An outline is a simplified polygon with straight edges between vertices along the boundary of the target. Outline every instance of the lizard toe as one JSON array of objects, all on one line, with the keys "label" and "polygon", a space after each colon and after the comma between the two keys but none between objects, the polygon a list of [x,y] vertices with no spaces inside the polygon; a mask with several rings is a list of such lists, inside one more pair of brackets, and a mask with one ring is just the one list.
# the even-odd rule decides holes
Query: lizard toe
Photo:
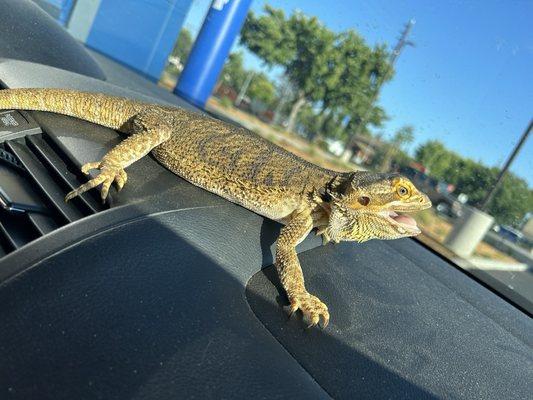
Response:
[{"label": "lizard toe", "polygon": [[114,177],[111,177],[107,176],[102,183],[101,191],[100,191],[102,202],[103,203],[105,203],[106,198],[107,198],[110,187],[114,180]]},{"label": "lizard toe", "polygon": [[84,184],[80,185],[77,189],[73,190],[66,195],[65,200],[67,202],[72,199],[89,190],[97,186],[105,180],[105,176],[101,176],[103,175],[101,174],[96,177],[90,180]]},{"label": "lizard toe", "polygon": [[98,177],[103,177],[101,191],[101,199],[104,204],[108,194],[111,186],[113,182],[117,182],[117,186],[120,191],[125,182],[124,177],[126,174],[123,169],[113,168],[109,168],[103,167],[100,174]]},{"label": "lizard toe", "polygon": [[95,169],[99,168],[100,164],[100,162],[91,162],[83,165],[81,168],[82,173],[86,175],[89,174],[89,171]]},{"label": "lizard toe", "polygon": [[120,191],[123,187],[127,181],[127,173],[122,169],[121,171],[120,169],[115,177],[115,182],[117,189],[117,191]]},{"label": "lizard toe", "polygon": [[[65,198],[65,201],[68,201],[85,192],[101,184],[102,184],[101,191],[101,196],[102,202],[106,202],[105,201],[108,195],[111,184],[119,177],[119,179],[122,179],[118,185],[126,183],[121,172],[121,170],[105,168],[102,168],[99,175],[85,183],[81,185],[76,189],[68,193]],[[88,167],[86,168],[93,169]]]}]

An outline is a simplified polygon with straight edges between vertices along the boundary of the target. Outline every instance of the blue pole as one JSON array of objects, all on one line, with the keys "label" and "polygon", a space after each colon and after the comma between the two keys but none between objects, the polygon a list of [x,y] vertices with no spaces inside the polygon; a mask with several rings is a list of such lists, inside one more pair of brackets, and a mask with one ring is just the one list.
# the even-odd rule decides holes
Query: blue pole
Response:
[{"label": "blue pole", "polygon": [[75,0],[63,0],[58,21],[62,26],[66,26],[68,22],[71,12],[75,2]]},{"label": "blue pole", "polygon": [[185,67],[181,74],[179,82],[174,91],[177,95],[202,108],[211,94],[231,47],[243,24],[252,0],[214,0],[207,15],[186,63]]}]

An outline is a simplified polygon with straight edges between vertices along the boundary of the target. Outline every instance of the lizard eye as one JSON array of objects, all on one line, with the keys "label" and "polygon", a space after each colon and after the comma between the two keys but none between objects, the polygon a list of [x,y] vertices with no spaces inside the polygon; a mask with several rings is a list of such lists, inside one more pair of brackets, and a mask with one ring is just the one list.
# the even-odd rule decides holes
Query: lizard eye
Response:
[{"label": "lizard eye", "polygon": [[370,198],[366,196],[362,196],[358,198],[359,205],[360,204],[364,206],[367,206],[370,202]]},{"label": "lizard eye", "polygon": [[405,197],[405,196],[409,195],[409,191],[406,187],[402,186],[399,186],[397,190],[397,192],[401,197]]}]

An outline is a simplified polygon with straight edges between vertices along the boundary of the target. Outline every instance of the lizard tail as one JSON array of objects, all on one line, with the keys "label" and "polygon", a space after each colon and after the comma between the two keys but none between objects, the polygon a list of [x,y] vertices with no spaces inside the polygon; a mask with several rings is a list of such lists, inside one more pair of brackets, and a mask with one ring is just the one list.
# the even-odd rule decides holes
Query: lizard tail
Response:
[{"label": "lizard tail", "polygon": [[118,129],[142,109],[142,103],[133,101],[120,97],[114,97],[96,93],[82,92],[64,89],[6,89],[0,91],[0,109],[10,109],[40,111],[46,111],[71,116],[111,128]]}]

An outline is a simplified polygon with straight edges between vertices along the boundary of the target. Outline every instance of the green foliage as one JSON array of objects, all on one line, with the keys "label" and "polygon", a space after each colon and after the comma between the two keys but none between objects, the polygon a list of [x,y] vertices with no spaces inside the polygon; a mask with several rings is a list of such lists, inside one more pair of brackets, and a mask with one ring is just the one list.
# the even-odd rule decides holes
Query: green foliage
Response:
[{"label": "green foliage", "polygon": [[220,99],[220,104],[225,108],[229,108],[231,107],[233,103],[232,103],[231,99],[225,96]]},{"label": "green foliage", "polygon": [[[446,148],[441,142],[433,140],[418,147],[414,157],[427,168],[429,175],[452,184],[456,186],[455,194],[464,193],[469,196],[469,203],[479,207],[489,191],[495,184],[499,170],[495,168],[490,168],[478,162],[464,158]],[[504,177],[501,185],[488,208],[488,212],[495,217],[496,221],[501,224],[517,225],[526,213],[533,208],[533,191],[529,189],[525,180],[516,176],[512,173],[508,172]]]},{"label": "green foliage", "polygon": [[268,106],[272,106],[276,99],[276,89],[274,85],[263,72],[258,74],[255,74],[252,80],[248,89],[247,94],[250,98],[259,100]]},{"label": "green foliage", "polygon": [[323,151],[329,151],[329,146],[327,142],[325,140],[321,139],[314,144]]},{"label": "green foliage", "polygon": [[[341,137],[353,133],[354,123],[364,121],[379,126],[385,117],[383,110],[375,106],[376,94],[382,83],[392,77],[392,69],[388,62],[388,56],[385,46],[369,47],[362,38],[353,30],[336,35],[315,17],[309,17],[298,11],[287,18],[283,11],[266,6],[264,14],[260,16],[250,13],[241,33],[241,43],[261,58],[267,65],[283,67],[286,75],[296,92],[289,118],[289,131],[293,127],[297,114],[305,104],[316,104],[320,109],[319,114],[327,113],[326,118],[320,119],[314,131],[329,137]],[[344,121],[348,117],[352,123],[333,130],[327,126],[330,121]]]},{"label": "green foliage", "polygon": [[415,153],[415,158],[426,167],[431,175],[438,179],[447,180],[450,176],[450,165],[458,165],[460,157],[456,154],[448,150],[443,143],[437,140],[431,140],[418,147]]},{"label": "green foliage", "polygon": [[414,141],[414,127],[407,125],[408,126],[401,127],[394,135],[391,141],[392,146],[397,149],[402,149],[405,145],[410,144]]},{"label": "green foliage", "polygon": [[340,119],[342,116],[338,114],[328,113],[320,114],[310,105],[308,104],[303,107],[298,115],[298,119],[299,125],[309,140],[317,141],[319,137],[320,127],[321,127],[329,133],[322,136],[334,139],[341,139],[345,133],[345,127]]},{"label": "green foliage", "polygon": [[334,54],[335,35],[327,28],[315,17],[308,17],[299,12],[292,15],[287,23],[294,39],[294,46],[295,50],[292,58],[286,60],[283,65],[286,69],[286,75],[294,86],[298,88],[307,101],[318,101],[322,98],[323,92],[324,80],[330,76],[329,69],[337,67],[332,61]]},{"label": "green foliage", "polygon": [[294,58],[295,48],[294,34],[287,23],[287,19],[282,9],[275,9],[267,5],[265,7],[265,14],[257,18],[253,12],[249,13],[242,29],[241,33],[240,42],[264,61],[268,66],[280,65],[284,66],[288,60]]},{"label": "green foliage", "polygon": [[489,214],[497,216],[498,222],[518,227],[524,215],[533,209],[533,190],[529,189],[526,181],[511,173],[505,176],[500,187],[496,193],[492,201],[489,206]]},{"label": "green foliage", "polygon": [[321,135],[328,138],[342,140],[346,138],[347,132],[343,123],[343,120],[345,116],[343,113],[338,113],[333,112],[321,116]]},{"label": "green foliage", "polygon": [[191,50],[193,42],[191,33],[187,28],[183,28],[180,32],[177,40],[173,49],[171,53],[172,56],[178,57],[181,61],[183,63],[186,61]]},{"label": "green foliage", "polygon": [[[382,107],[365,103],[365,105],[354,106],[348,113],[349,119],[345,129],[346,130],[345,141],[347,142],[350,137],[356,133],[359,136],[370,136],[371,133],[368,125],[372,125],[375,127],[382,127],[384,122],[389,119]],[[362,122],[363,116],[367,116],[367,124],[362,126],[363,120]]]},{"label": "green foliage", "polygon": [[352,30],[339,34],[336,49],[337,57],[336,61],[338,65],[331,77],[325,83],[325,92],[322,104],[324,108],[335,108],[350,119],[346,127],[346,139],[355,133],[362,135],[368,134],[367,124],[380,127],[387,118],[384,110],[375,104],[378,92],[382,84],[392,78],[393,74],[392,68],[388,62],[388,54],[384,46],[377,46],[373,49],[367,46],[362,37]]},{"label": "green foliage", "polygon": [[[191,32],[184,27],[180,32],[177,40],[171,53],[171,56],[178,58],[182,64],[185,64],[191,50],[193,42]],[[180,71],[173,64],[169,64],[167,69],[171,74],[178,75]]]},{"label": "green foliage", "polygon": [[276,99],[276,89],[274,85],[264,73],[257,73],[244,69],[243,56],[242,52],[235,52],[230,55],[224,67],[220,78],[223,83],[233,88],[238,93],[241,89],[250,73],[254,73],[254,74],[246,93],[250,98],[258,100],[268,106],[272,106]]},{"label": "green foliage", "polygon": [[245,82],[248,71],[245,70],[243,63],[243,54],[240,52],[230,53],[228,60],[224,66],[220,79],[221,79],[223,83],[233,88],[237,93]]},{"label": "green foliage", "polygon": [[414,127],[407,125],[397,130],[391,140],[377,151],[374,161],[375,165],[380,165],[379,169],[384,172],[390,170],[393,164],[397,166],[404,166],[409,164],[411,160],[404,148],[408,144],[412,143],[414,139]]},{"label": "green foliage", "polygon": [[303,106],[298,115],[298,119],[299,125],[303,130],[307,137],[313,137],[316,133],[317,128],[320,123],[320,117],[313,109],[311,105],[307,104]]},{"label": "green foliage", "polygon": [[399,149],[393,154],[391,163],[396,166],[401,167],[406,167],[410,165],[413,161],[412,157],[408,155],[408,153],[403,150]]},{"label": "green foliage", "polygon": [[497,170],[489,168],[479,163],[469,159],[463,159],[459,155],[456,162],[452,161],[449,167],[449,179],[443,178],[444,181],[455,184],[457,193],[466,193],[469,197],[469,203],[476,206],[480,206],[483,200],[496,181]]}]

